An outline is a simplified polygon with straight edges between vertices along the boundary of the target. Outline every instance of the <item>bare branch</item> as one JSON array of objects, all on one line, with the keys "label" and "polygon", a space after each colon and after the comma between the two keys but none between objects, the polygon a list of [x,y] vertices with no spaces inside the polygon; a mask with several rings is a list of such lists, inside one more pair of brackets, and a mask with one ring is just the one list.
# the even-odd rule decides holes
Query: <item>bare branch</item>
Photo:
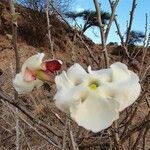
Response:
[{"label": "bare branch", "polygon": [[117,33],[119,36],[121,41],[122,47],[124,44],[124,39],[121,33],[119,25],[115,16],[114,21],[117,29]]},{"label": "bare branch", "polygon": [[65,150],[66,146],[66,139],[68,126],[68,117],[66,115],[66,120],[65,127],[64,131],[63,138],[62,150]]},{"label": "bare branch", "polygon": [[25,110],[20,106],[19,105],[18,103],[14,102],[14,100],[10,98],[10,97],[6,95],[1,91],[0,92],[0,98],[2,98],[2,99],[10,104],[15,107],[19,109],[17,110],[19,110],[32,121],[32,122],[37,124],[45,129],[50,132],[51,132],[58,137],[62,138],[62,133],[57,129],[51,126],[46,125],[44,122],[38,119],[33,117],[30,113]]},{"label": "bare branch", "polygon": [[[20,69],[19,58],[18,50],[17,39],[17,18],[14,5],[14,0],[10,0],[10,6],[12,18],[12,42],[15,54],[16,66],[16,70],[15,72],[16,74],[19,73]],[[15,126],[16,132],[16,150],[19,150],[20,149],[19,140],[20,131],[19,130],[19,119],[20,118],[16,117],[16,128]],[[15,101],[18,101],[18,94],[14,89],[14,95]],[[18,109],[16,107],[16,113],[18,113]]]},{"label": "bare branch", "polygon": [[[43,134],[39,131],[38,130],[35,126],[32,125],[23,118],[19,113],[15,111],[10,107],[8,106],[11,111],[15,114],[15,116],[19,117],[20,119],[32,129],[41,137],[49,143],[58,148],[61,149],[58,145],[51,140],[49,139],[51,138],[49,138]],[[4,103],[6,102],[4,101],[3,101]]]},{"label": "bare branch", "polygon": [[49,42],[49,46],[50,52],[49,52],[52,56],[53,60],[54,58],[54,52],[53,47],[53,43],[51,35],[51,28],[49,14],[49,7],[50,3],[49,5],[50,1],[51,0],[47,0],[46,8],[46,12],[47,24],[48,36]]},{"label": "bare branch", "polygon": [[81,36],[77,33],[78,34],[76,34],[79,39],[80,39],[82,43],[85,47],[89,53],[90,56],[97,65],[99,66],[99,64],[92,53],[92,52],[88,46],[84,41]]},{"label": "bare branch", "polygon": [[109,67],[109,59],[106,46],[106,41],[105,32],[104,25],[102,23],[101,14],[101,10],[99,6],[99,4],[97,0],[93,0],[97,14],[97,15],[99,26],[101,38],[101,40],[103,52],[105,62],[105,66],[106,68]]},{"label": "bare branch", "polygon": [[68,117],[68,125],[70,137],[72,144],[73,150],[79,150],[77,143],[75,141],[72,130],[71,131],[70,119]]},{"label": "bare branch", "polygon": [[146,128],[146,129],[143,135],[143,150],[147,149],[145,148],[146,146],[146,136],[148,133],[150,128]]},{"label": "bare branch", "polygon": [[110,0],[109,1],[109,2],[111,9],[111,16],[108,24],[106,29],[105,36],[106,42],[107,40],[108,36],[113,20],[114,22],[115,15],[115,11],[117,6],[119,2],[119,0],[117,0],[114,2],[113,2]]},{"label": "bare branch", "polygon": [[[146,128],[150,126],[150,119],[149,121],[150,111],[149,113],[143,122],[138,125],[136,125],[130,129],[122,139],[121,141],[122,143],[126,140],[134,133],[143,129],[144,128]],[[145,120],[146,120],[146,121],[145,122]]]},{"label": "bare branch", "polygon": [[141,77],[144,61],[147,53],[148,48],[150,44],[150,33],[149,33],[146,45],[146,47],[144,47],[143,52],[143,54],[141,62],[140,73],[139,73]]},{"label": "bare branch", "polygon": [[17,41],[17,16],[15,15],[17,15],[15,11],[14,2],[13,0],[10,0],[10,6],[12,17],[12,39],[13,47],[15,52],[16,64],[16,73],[19,73],[20,69],[19,60],[18,48]]},{"label": "bare branch", "polygon": [[125,44],[127,47],[128,43],[130,37],[130,33],[132,25],[134,13],[135,9],[137,4],[136,5],[136,0],[133,0],[132,4],[132,8],[130,13],[130,17],[129,24],[127,30],[127,34]]}]

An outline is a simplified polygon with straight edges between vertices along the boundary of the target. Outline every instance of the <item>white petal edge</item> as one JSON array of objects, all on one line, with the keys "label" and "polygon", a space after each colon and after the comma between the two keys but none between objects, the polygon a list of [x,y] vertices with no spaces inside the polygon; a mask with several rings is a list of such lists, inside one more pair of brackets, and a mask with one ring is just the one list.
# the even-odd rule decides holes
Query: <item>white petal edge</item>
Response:
[{"label": "white petal edge", "polygon": [[73,86],[73,84],[68,77],[65,71],[64,70],[61,74],[56,76],[55,79],[55,83],[58,91],[59,90],[63,88],[68,88]]},{"label": "white petal edge", "polygon": [[20,74],[16,74],[15,78],[13,80],[13,85],[16,91],[20,94],[22,94],[30,92],[36,87],[39,88],[41,85],[42,87],[43,82],[38,79],[37,79],[33,81],[28,82],[24,81],[22,73],[18,73]]},{"label": "white petal edge", "polygon": [[27,66],[29,69],[34,69],[32,70],[39,69],[41,68],[41,64],[43,59],[45,55],[44,53],[39,53],[30,57],[23,63],[22,68],[21,70],[24,75],[24,73]]},{"label": "white petal edge", "polygon": [[118,82],[119,81],[128,79],[130,75],[130,71],[128,69],[126,65],[120,62],[115,62],[117,63],[113,63],[110,67],[112,71],[112,81],[117,81]]},{"label": "white petal edge", "polygon": [[119,114],[118,109],[119,105],[116,101],[109,99],[110,100],[100,97],[96,97],[98,98],[91,96],[93,97],[88,97],[84,102],[79,104],[78,106],[74,107],[70,107],[71,117],[76,121],[78,125],[83,127],[94,132],[98,132],[109,127],[113,122],[119,118]]},{"label": "white petal edge", "polygon": [[70,113],[70,107],[73,106],[74,106],[81,101],[83,97],[85,97],[88,92],[89,91],[85,90],[87,89],[81,86],[73,86],[69,88],[65,88],[58,90],[57,91],[57,92],[54,97],[55,103],[58,108],[62,111],[68,113]]},{"label": "white petal edge", "polygon": [[124,109],[128,107],[136,101],[139,96],[141,91],[141,87],[138,81],[138,76],[136,74],[132,73],[130,74],[132,74],[129,80],[127,80],[123,82],[118,83],[111,85],[113,86],[112,91],[114,90],[114,99],[119,102],[120,106],[119,111],[123,111]]},{"label": "white petal edge", "polygon": [[83,80],[84,78],[87,74],[87,73],[83,68],[82,66],[77,63],[76,63],[68,69],[67,74],[68,78],[74,83],[74,85],[80,84]]},{"label": "white petal edge", "polygon": [[107,82],[111,81],[112,77],[112,76],[111,73],[112,75],[112,70],[110,68],[108,69],[95,70],[95,71],[91,69],[91,66],[88,66],[88,70],[89,74],[94,75],[98,78],[100,82]]}]

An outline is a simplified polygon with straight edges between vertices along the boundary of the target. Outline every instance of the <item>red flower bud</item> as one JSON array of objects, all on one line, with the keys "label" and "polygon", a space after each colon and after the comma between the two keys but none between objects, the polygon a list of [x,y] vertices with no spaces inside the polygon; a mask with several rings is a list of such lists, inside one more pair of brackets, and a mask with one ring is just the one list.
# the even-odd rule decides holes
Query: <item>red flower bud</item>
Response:
[{"label": "red flower bud", "polygon": [[42,69],[49,72],[53,73],[60,70],[62,65],[62,62],[59,60],[53,60],[49,61],[46,61],[42,63]]}]

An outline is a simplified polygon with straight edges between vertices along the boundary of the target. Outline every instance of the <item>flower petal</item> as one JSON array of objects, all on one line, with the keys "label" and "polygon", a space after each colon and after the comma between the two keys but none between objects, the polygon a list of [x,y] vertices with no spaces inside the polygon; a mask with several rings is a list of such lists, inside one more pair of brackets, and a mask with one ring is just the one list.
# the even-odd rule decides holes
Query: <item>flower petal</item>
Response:
[{"label": "flower petal", "polygon": [[115,63],[110,66],[110,67],[112,71],[112,81],[119,81],[123,80],[123,81],[129,78],[130,74],[130,72],[125,64],[118,62]]},{"label": "flower petal", "polygon": [[28,68],[34,70],[41,69],[41,65],[43,57],[44,57],[44,53],[39,53],[37,54],[32,56],[27,59],[22,66],[22,70],[21,70],[23,74],[24,74],[24,73],[27,67]]},{"label": "flower petal", "polygon": [[23,78],[24,78],[25,81],[31,81],[36,80],[35,74],[34,71],[30,70],[32,69],[26,68],[24,74]]},{"label": "flower petal", "polygon": [[129,106],[136,101],[136,100],[139,96],[141,91],[141,87],[137,79],[138,79],[138,76],[135,74],[133,72],[129,79],[121,82],[114,83],[112,86],[112,90],[114,93],[114,94],[113,98],[120,103],[120,106],[119,111],[121,111],[128,107]]},{"label": "flower petal", "polygon": [[138,97],[140,95],[141,87],[139,83],[139,77],[133,72],[129,70],[128,69],[126,65],[119,62],[118,62],[111,65],[112,73],[112,81],[109,86],[113,89],[111,90],[113,94],[112,94],[114,99],[120,103],[120,106],[119,111],[121,111],[125,109],[127,107],[131,105],[131,104],[135,102],[135,101]]},{"label": "flower petal", "polygon": [[14,80],[13,81],[13,85],[16,91],[20,94],[27,93],[33,90],[34,87],[38,87],[37,88],[41,86],[43,83],[43,82],[37,79],[33,81],[27,82],[28,81],[24,81],[22,73],[20,73],[16,75]]},{"label": "flower petal", "polygon": [[119,118],[118,105],[119,105],[116,101],[109,99],[110,100],[100,97],[96,97],[92,95],[91,97],[91,95],[83,102],[82,102],[77,106],[76,107],[72,106],[70,108],[71,116],[78,124],[79,125],[85,128],[94,132],[98,132],[104,129],[110,127],[113,122],[114,121]]},{"label": "flower petal", "polygon": [[67,74],[68,78],[76,85],[81,83],[86,75],[87,75],[87,72],[81,67],[83,66],[81,66],[77,63],[76,63],[68,69]]},{"label": "flower petal", "polygon": [[110,82],[112,79],[112,71],[109,69],[104,69],[93,71],[91,68],[91,66],[89,66],[88,69],[89,74],[94,75],[102,82]]},{"label": "flower petal", "polygon": [[73,84],[67,76],[66,72],[64,70],[61,74],[56,76],[55,79],[56,86],[58,90],[64,88],[68,88],[73,86]]},{"label": "flower petal", "polygon": [[74,87],[67,89],[58,90],[54,97],[56,106],[62,111],[68,113],[69,113],[70,110],[69,109],[72,104],[73,106],[75,102],[76,104],[76,96],[78,91],[76,87],[72,86]]}]

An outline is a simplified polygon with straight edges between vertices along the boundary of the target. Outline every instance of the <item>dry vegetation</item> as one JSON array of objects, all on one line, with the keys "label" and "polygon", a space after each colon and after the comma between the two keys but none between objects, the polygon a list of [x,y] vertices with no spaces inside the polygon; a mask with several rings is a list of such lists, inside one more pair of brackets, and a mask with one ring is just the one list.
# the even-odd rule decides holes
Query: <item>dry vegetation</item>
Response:
[{"label": "dry vegetation", "polygon": [[[121,46],[107,46],[110,59],[110,64],[116,61],[121,61],[124,55],[123,62],[127,64],[130,68],[140,75],[142,88],[141,94],[138,100],[130,107],[120,114],[120,118],[117,122],[117,129],[113,126],[106,130],[95,134],[84,129],[78,126],[74,121],[68,120],[64,113],[61,112],[54,106],[53,97],[55,90],[55,84],[50,85],[46,84],[40,89],[36,89],[29,94],[19,95],[17,103],[13,101],[14,93],[12,84],[12,80],[15,70],[15,55],[12,44],[11,17],[10,8],[8,4],[3,1],[0,4],[0,99],[0,150],[11,150],[16,149],[16,139],[19,130],[19,141],[20,149],[25,150],[52,150],[63,149],[62,144],[65,150],[77,150],[75,149],[84,150],[95,150],[122,149],[126,150],[130,149],[135,150],[146,150],[150,149],[150,134],[149,129],[150,125],[149,121],[150,117],[149,109],[150,105],[149,103],[150,95],[150,48],[145,48],[142,46],[133,46],[127,47],[129,54],[133,59],[129,59],[126,55],[124,48]],[[63,21],[61,17],[57,15],[50,16],[51,26],[51,33],[53,44],[55,58],[61,59],[64,63],[63,69],[70,66],[75,62],[82,64],[85,68],[90,65],[94,68],[104,68],[104,61],[102,55],[103,51],[102,50],[103,46],[99,45],[96,45],[86,37],[82,35],[76,30],[71,28]],[[48,58],[49,54],[49,47],[46,23],[46,18],[45,13],[34,12],[34,11],[18,6],[17,5],[16,11],[20,13],[18,20],[18,51],[20,59],[20,65],[30,56],[38,52],[44,52]],[[19,126],[16,127],[16,120],[19,120]],[[17,106],[18,111],[15,110]],[[116,132],[118,137],[116,139]],[[144,55],[146,57],[142,59]],[[142,62],[143,64],[141,69]]]}]

